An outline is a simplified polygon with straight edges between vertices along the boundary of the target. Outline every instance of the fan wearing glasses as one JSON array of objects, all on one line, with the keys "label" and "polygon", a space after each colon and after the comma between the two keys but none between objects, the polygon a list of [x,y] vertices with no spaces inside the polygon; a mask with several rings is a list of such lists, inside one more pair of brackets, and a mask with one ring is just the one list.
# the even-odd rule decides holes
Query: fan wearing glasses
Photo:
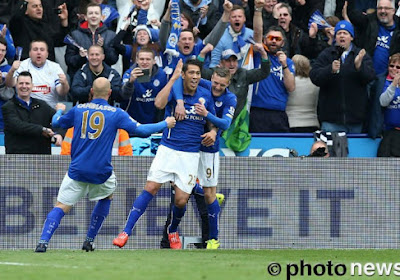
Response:
[{"label": "fan wearing glasses", "polygon": [[[263,32],[262,27],[262,15],[256,8],[253,21],[254,27],[254,38],[257,43],[264,43],[264,47],[267,52],[271,64],[270,71],[270,75],[265,79],[261,81],[255,86],[255,90],[252,97],[249,131],[254,133],[275,132],[289,132],[289,127],[288,118],[286,112],[286,105],[289,93],[294,91],[295,87],[294,69],[293,62],[282,50],[285,43],[285,39],[284,32],[280,26],[271,26],[266,32],[266,36],[262,37]],[[259,53],[255,53],[254,59],[256,68],[260,63],[261,59]],[[262,5],[264,1],[259,0],[256,5]]]},{"label": "fan wearing glasses", "polygon": [[358,46],[363,47],[372,58],[375,70],[377,75],[384,73],[387,71],[389,55],[400,51],[400,31],[399,24],[396,24],[397,17],[395,15],[395,4],[396,0],[377,0],[376,12],[366,15],[355,9],[354,4],[355,1],[346,1],[348,14],[350,20],[356,29],[357,33],[355,44]]},{"label": "fan wearing glasses", "polygon": [[389,58],[388,74],[386,77],[385,83],[382,92],[380,96],[380,106],[385,107],[384,114],[384,130],[392,130],[396,128],[400,130],[400,73],[400,53],[396,53]]}]

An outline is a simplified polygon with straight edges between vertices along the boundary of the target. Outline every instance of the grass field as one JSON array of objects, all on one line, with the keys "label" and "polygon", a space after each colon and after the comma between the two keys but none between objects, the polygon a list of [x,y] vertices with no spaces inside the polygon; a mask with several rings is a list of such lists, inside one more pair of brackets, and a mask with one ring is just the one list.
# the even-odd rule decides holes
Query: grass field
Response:
[{"label": "grass field", "polygon": [[[97,250],[87,253],[82,251],[64,250],[50,250],[44,254],[37,254],[30,250],[0,250],[0,280],[18,280],[23,279],[36,280],[58,279],[101,280],[105,279],[118,280],[132,279],[136,280],[147,279],[185,280],[206,279],[225,280],[288,279],[398,279],[392,268],[389,276],[379,276],[377,271],[374,276],[350,276],[350,263],[373,263],[376,270],[376,263],[400,263],[399,250],[220,250],[216,251],[196,250],[184,250],[180,251],[164,250]],[[287,276],[286,266],[290,263],[298,266],[298,274],[300,274],[301,260],[311,265],[311,276]],[[268,265],[273,262],[279,263],[283,269],[279,276],[271,276],[268,272]],[[337,264],[346,264],[346,274],[342,276],[335,275],[335,266],[339,274],[343,274],[343,268]],[[320,276],[314,274],[313,269],[320,264],[315,272],[320,273],[325,269],[325,274]],[[328,275],[328,261],[332,262],[331,271],[332,276]],[[291,274],[295,274],[296,267],[292,266],[290,270]],[[396,272],[400,273],[400,264]]]}]

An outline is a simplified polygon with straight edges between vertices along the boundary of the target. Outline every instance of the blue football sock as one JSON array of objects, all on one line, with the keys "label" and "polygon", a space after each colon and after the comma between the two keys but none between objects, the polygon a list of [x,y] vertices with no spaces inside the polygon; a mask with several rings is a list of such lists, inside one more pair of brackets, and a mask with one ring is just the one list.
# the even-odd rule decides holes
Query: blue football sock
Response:
[{"label": "blue football sock", "polygon": [[98,201],[94,208],[92,212],[91,217],[89,228],[87,234],[87,240],[93,242],[101,227],[106,217],[108,216],[111,203],[111,199],[103,199]]},{"label": "blue football sock", "polygon": [[48,243],[50,240],[55,231],[58,227],[61,221],[65,214],[61,208],[55,207],[48,213],[48,214],[43,226],[42,233],[40,238],[40,242],[43,243]]},{"label": "blue football sock", "polygon": [[207,205],[208,214],[209,226],[209,239],[218,239],[218,216],[220,211],[220,207],[218,203],[217,199],[212,203]]},{"label": "blue football sock", "polygon": [[194,192],[197,194],[204,196],[204,191],[200,184],[198,183],[197,182],[194,188]]},{"label": "blue football sock", "polygon": [[182,208],[178,208],[178,207],[174,205],[172,211],[172,219],[171,224],[168,231],[170,233],[176,232],[180,222],[186,211],[186,206]]},{"label": "blue football sock", "polygon": [[126,223],[124,231],[125,232],[130,236],[132,234],[132,230],[138,220],[145,211],[148,205],[154,196],[148,192],[149,191],[143,190],[141,194],[138,196],[134,202]]}]

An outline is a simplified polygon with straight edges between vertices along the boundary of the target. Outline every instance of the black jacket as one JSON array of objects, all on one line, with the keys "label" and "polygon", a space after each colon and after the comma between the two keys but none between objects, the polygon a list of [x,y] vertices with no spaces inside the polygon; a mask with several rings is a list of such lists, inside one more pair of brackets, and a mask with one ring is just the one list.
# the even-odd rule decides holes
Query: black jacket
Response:
[{"label": "black jacket", "polygon": [[63,45],[63,39],[68,33],[68,27],[55,26],[49,22],[44,12],[43,20],[34,20],[25,15],[26,7],[23,5],[16,9],[11,17],[9,24],[9,29],[14,41],[14,45],[23,48],[21,60],[29,58],[29,49],[30,43],[34,40],[43,40],[47,42],[49,55],[48,59],[55,61],[54,47]]},{"label": "black jacket", "polygon": [[366,117],[368,99],[367,88],[367,84],[375,78],[375,73],[371,59],[368,54],[365,55],[359,71],[355,70],[354,60],[361,49],[354,46],[348,55],[345,61],[341,66],[339,73],[332,73],[332,62],[338,58],[338,54],[335,45],[322,51],[312,65],[312,69],[310,72],[310,77],[313,83],[320,87],[318,110],[318,114],[320,121],[324,121],[339,124],[354,124],[363,123]]},{"label": "black jacket", "polygon": [[31,110],[29,110],[20,103],[15,96],[2,106],[2,110],[4,118],[4,122],[5,144],[6,154],[51,154],[51,139],[42,135],[42,131],[43,127],[51,128],[51,120],[56,111],[48,105],[44,101],[32,98]]},{"label": "black jacket", "polygon": [[[88,102],[89,93],[94,81],[94,79],[91,69],[90,71],[89,63],[85,63],[76,73],[73,80],[70,92],[73,98],[73,102],[85,103]],[[107,78],[111,84],[112,93],[109,103],[113,104],[113,100],[120,101],[121,82],[121,78],[118,72],[103,62],[103,71],[95,78],[102,77]]]},{"label": "black jacket", "polygon": [[[378,22],[377,13],[375,12],[371,14],[365,15],[359,11],[352,9],[351,10],[349,6],[348,13],[349,17],[351,21],[355,28],[355,32],[356,32],[354,41],[357,46],[365,48],[365,49],[370,56],[373,57],[376,47],[379,30],[379,26]],[[398,18],[395,16],[396,27],[393,31],[392,40],[391,38],[389,53],[390,51],[390,55],[400,51],[400,32]]]}]

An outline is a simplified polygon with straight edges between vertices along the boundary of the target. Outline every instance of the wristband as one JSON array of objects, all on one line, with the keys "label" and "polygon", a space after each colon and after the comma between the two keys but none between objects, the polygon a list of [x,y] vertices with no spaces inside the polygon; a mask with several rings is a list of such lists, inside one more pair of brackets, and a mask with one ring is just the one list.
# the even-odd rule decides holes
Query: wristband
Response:
[{"label": "wristband", "polygon": [[253,9],[258,12],[262,12],[262,9],[264,8],[261,7]]},{"label": "wristband", "polygon": [[281,68],[283,69],[283,70],[288,68],[288,65],[285,66]]}]

